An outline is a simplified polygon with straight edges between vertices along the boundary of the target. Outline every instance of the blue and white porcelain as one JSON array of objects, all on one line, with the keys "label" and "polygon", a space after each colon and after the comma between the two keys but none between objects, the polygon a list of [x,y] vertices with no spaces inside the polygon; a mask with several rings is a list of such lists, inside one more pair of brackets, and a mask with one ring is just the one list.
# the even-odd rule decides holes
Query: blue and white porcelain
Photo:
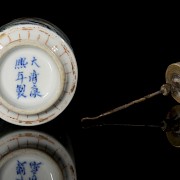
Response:
[{"label": "blue and white porcelain", "polygon": [[29,130],[27,131],[23,130],[19,130],[8,134],[0,138],[0,179],[3,180],[77,180],[76,174],[76,170],[73,157],[66,149],[61,143],[52,137],[44,133],[36,131]]},{"label": "blue and white porcelain", "polygon": [[68,39],[60,29],[48,22],[40,19],[19,19],[8,23],[10,24],[5,25],[0,28],[0,117],[6,121],[16,125],[29,126],[37,125],[45,123],[55,118],[68,106],[74,95],[77,84],[78,73],[76,60]]}]

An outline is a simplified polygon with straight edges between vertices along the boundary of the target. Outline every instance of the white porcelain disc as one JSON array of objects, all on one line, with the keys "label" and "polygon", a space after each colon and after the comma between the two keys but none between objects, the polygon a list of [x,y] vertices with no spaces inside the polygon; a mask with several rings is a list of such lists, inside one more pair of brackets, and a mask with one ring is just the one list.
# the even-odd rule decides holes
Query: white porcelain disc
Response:
[{"label": "white porcelain disc", "polygon": [[3,49],[5,52],[2,51],[0,57],[0,90],[1,102],[9,109],[15,112],[22,114],[34,114],[42,112],[52,106],[57,100],[60,96],[63,90],[64,84],[64,70],[61,64],[53,53],[51,52],[45,47],[40,46],[34,42],[24,41],[11,43],[10,45]]}]

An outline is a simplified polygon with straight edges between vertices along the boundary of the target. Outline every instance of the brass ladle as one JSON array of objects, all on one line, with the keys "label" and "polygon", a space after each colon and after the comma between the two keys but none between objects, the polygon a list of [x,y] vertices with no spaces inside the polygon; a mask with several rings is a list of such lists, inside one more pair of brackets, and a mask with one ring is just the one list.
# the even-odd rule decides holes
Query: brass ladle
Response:
[{"label": "brass ladle", "polygon": [[[97,116],[91,117],[85,117],[81,119],[81,123],[82,122],[90,120],[96,120],[102,117],[112,114],[116,112],[127,108],[133,105],[144,101],[160,94],[166,96],[170,94],[179,104],[180,102],[180,62],[178,62],[172,64],[168,66],[165,75],[166,83],[161,86],[160,90],[145,96],[141,98],[128,103],[108,111],[101,114]],[[177,105],[172,108],[168,113],[166,119],[159,125],[131,124],[118,124],[98,123],[95,125],[87,127],[89,128],[93,127],[110,126],[125,126],[146,127],[154,127],[161,128],[166,134],[167,138],[171,145],[175,147],[180,147],[180,105]]]},{"label": "brass ladle", "polygon": [[165,96],[169,95],[171,92],[172,97],[179,103],[180,103],[180,62],[176,62],[178,63],[174,63],[168,66],[165,75],[166,83],[161,86],[159,90],[155,92],[145,96],[141,98],[128,103],[120,106],[108,111],[96,116],[92,117],[85,117],[81,119],[81,123],[82,122],[89,120],[96,120],[102,117],[112,114],[116,112],[127,108],[133,105],[144,101],[160,94],[164,95]]}]

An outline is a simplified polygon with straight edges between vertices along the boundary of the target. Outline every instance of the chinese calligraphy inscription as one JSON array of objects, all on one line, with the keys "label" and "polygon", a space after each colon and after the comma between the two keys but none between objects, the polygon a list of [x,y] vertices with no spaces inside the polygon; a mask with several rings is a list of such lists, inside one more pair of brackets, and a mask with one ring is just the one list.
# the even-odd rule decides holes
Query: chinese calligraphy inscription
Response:
[{"label": "chinese calligraphy inscription", "polygon": [[33,161],[29,163],[25,161],[23,162],[19,162],[21,161],[17,160],[16,173],[18,177],[18,178],[15,179],[18,180],[26,180],[23,178],[26,178],[27,180],[26,176],[27,178],[27,172],[30,167],[30,174],[32,174],[28,177],[28,180],[38,180],[37,175],[40,168],[42,164],[43,163],[39,162]]},{"label": "chinese calligraphy inscription", "polygon": [[[38,70],[40,67],[40,66],[36,57],[32,57],[28,62],[28,59],[25,57],[21,57],[17,59],[16,60],[14,69],[18,70],[16,79],[17,83],[16,87],[17,99],[29,97],[33,98],[40,97],[42,96],[40,91],[38,87],[38,79],[39,75]],[[26,70],[29,66],[33,67],[33,68],[32,72],[28,75],[28,77],[25,76],[25,72]],[[27,85],[30,84],[31,86],[30,90],[28,92]]]}]

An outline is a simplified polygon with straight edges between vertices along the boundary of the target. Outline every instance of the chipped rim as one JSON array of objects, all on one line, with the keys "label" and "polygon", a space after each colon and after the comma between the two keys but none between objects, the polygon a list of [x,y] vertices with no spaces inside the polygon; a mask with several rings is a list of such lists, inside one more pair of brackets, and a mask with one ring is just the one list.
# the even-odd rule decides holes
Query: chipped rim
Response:
[{"label": "chipped rim", "polygon": [[[78,69],[76,59],[72,49],[66,36],[57,27],[46,21],[41,19],[32,19],[27,18],[23,19],[18,19],[11,22],[5,25],[0,28],[1,32],[0,33],[0,51],[5,46],[14,41],[21,39],[21,40],[26,40],[30,37],[28,33],[33,32],[39,33],[36,40],[39,40],[39,43],[42,43],[52,50],[58,57],[64,69],[65,73],[65,82],[63,92],[59,98],[50,108],[43,112],[31,115],[22,114],[12,111],[6,107],[0,102],[0,117],[4,120],[10,123],[22,126],[33,126],[43,124],[55,119],[58,115],[64,111],[71,101],[75,93],[77,85],[78,75]],[[24,39],[22,39],[21,34],[18,35],[17,39],[12,39],[12,33],[21,33],[19,31],[27,32],[27,37]],[[43,39],[38,38],[41,36],[46,36],[47,39],[43,42]],[[10,41],[6,44],[3,44],[3,40],[7,40]],[[52,48],[57,47],[57,52]]]}]

